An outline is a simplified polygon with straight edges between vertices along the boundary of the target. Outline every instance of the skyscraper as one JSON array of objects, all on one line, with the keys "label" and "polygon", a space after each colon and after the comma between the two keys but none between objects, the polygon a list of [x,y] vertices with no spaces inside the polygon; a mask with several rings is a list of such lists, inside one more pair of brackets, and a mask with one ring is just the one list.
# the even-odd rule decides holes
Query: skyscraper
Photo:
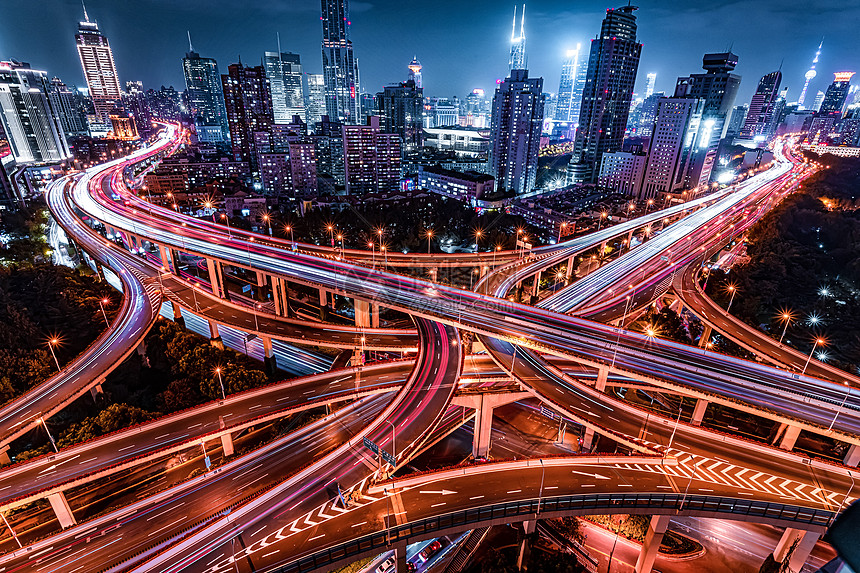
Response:
[{"label": "skyscraper", "polygon": [[222,83],[216,60],[202,57],[192,49],[189,33],[189,50],[183,59],[183,70],[186,88],[186,95],[190,112],[193,118],[199,141],[215,143],[227,141],[229,131],[225,106]]},{"label": "skyscraper", "polygon": [[602,154],[607,151],[616,151],[621,149],[629,113],[642,45],[636,41],[636,18],[634,14],[637,7],[628,5],[617,9],[608,9],[599,34],[591,43],[587,76],[583,94],[577,135],[569,172],[572,182],[594,182],[599,171]]},{"label": "skyscraper", "polygon": [[289,124],[296,114],[305,121],[305,108],[303,88],[303,73],[299,55],[289,52],[285,53],[280,51],[280,41],[278,36],[278,43],[279,47],[277,52],[265,52],[263,61],[270,84],[274,121],[278,124]]},{"label": "skyscraper", "polygon": [[307,82],[308,90],[306,104],[306,120],[308,124],[312,126],[321,121],[323,116],[326,115],[326,105],[324,76],[321,74],[307,74]]},{"label": "skyscraper", "polygon": [[263,66],[245,67],[241,63],[229,65],[227,74],[221,76],[222,85],[234,159],[238,161],[247,161],[256,171],[257,157],[255,139],[255,133],[267,131],[273,122],[271,97],[268,80]]},{"label": "skyscraper", "polygon": [[415,81],[411,79],[399,84],[385,87],[383,92],[376,94],[376,107],[381,115],[380,127],[383,133],[395,133],[401,136],[405,150],[412,150],[421,146],[423,141],[423,126],[422,121],[423,107],[423,89],[416,86]]},{"label": "skyscraper", "polygon": [[837,117],[841,117],[844,105],[849,92],[851,79],[855,72],[837,72],[833,81],[828,88],[825,94],[823,101],[819,110],[819,115],[832,115]]},{"label": "skyscraper", "polygon": [[524,29],[525,4],[523,4],[521,18],[519,36],[516,32],[517,18],[517,9],[515,5],[514,10],[511,39],[511,49],[509,61],[509,71],[517,69],[527,69],[526,48],[526,41]]},{"label": "skyscraper", "polygon": [[75,100],[76,96],[74,89],[69,87],[57,77],[53,77],[50,82],[50,88],[49,97],[53,105],[54,109],[59,116],[64,133],[67,137],[74,135],[83,134],[87,132],[86,117],[79,110]]},{"label": "skyscraper", "polygon": [[[690,158],[691,152],[697,145],[697,136],[704,128],[702,118],[705,102],[701,99],[682,97],[660,98],[652,133],[648,161],[638,199],[652,199],[663,193],[670,193],[682,188],[685,183],[686,165]],[[701,133],[707,138],[709,134]]]},{"label": "skyscraper", "polygon": [[325,94],[327,114],[331,119],[353,124],[358,120],[360,111],[358,96],[360,92],[357,60],[354,56],[352,44],[349,38],[350,25],[348,4],[350,0],[321,0],[322,15],[321,19],[323,32],[322,51],[323,72],[325,84]]},{"label": "skyscraper", "polygon": [[656,82],[657,73],[648,73],[647,76],[647,81],[645,94],[644,98],[646,99],[654,93]]},{"label": "skyscraper", "polygon": [[80,22],[76,39],[77,49],[88,88],[95,110],[95,120],[102,128],[110,126],[109,113],[121,100],[121,90],[112,52],[108,40],[101,32],[96,22],[91,22],[84,7],[84,21]]},{"label": "skyscraper", "polygon": [[408,67],[410,71],[408,79],[414,81],[416,88],[423,88],[422,65],[418,60],[416,55],[410,63]]},{"label": "skyscraper", "polygon": [[395,134],[382,133],[378,116],[369,117],[366,126],[346,125],[342,127],[343,135],[344,169],[347,194],[354,194],[374,192],[392,192],[398,190],[400,178],[401,154],[400,137]]},{"label": "skyscraper", "polygon": [[821,91],[818,91],[815,98],[813,102],[812,111],[818,112],[822,105],[825,97],[825,93]]},{"label": "skyscraper", "polygon": [[576,50],[567,50],[566,59],[563,65],[558,94],[558,99],[554,119],[558,121],[577,123],[579,119],[580,109],[582,101],[582,94],[585,83],[588,65],[588,59],[584,57],[581,48],[581,44],[577,44]]},{"label": "skyscraper", "polygon": [[726,137],[734,137],[739,136],[741,130],[744,126],[749,107],[748,103],[738,106],[733,107],[726,132]]},{"label": "skyscraper", "polygon": [[687,163],[684,188],[693,188],[707,184],[710,180],[717,154],[720,141],[725,135],[727,118],[734,104],[742,77],[733,72],[738,62],[738,56],[730,52],[710,53],[704,55],[702,67],[706,72],[678,78],[676,86],[675,97],[685,97],[705,100],[702,112],[702,123],[703,129]]},{"label": "skyscraper", "polygon": [[765,75],[760,80],[755,93],[752,97],[744,126],[741,131],[741,137],[745,139],[754,139],[758,137],[767,138],[774,134],[769,131],[773,121],[781,80],[781,71],[776,71]]},{"label": "skyscraper", "polygon": [[527,70],[514,69],[509,77],[497,87],[493,101],[489,163],[497,183],[497,191],[521,194],[530,192],[534,187],[537,175],[539,147],[543,116],[542,78],[529,78]]},{"label": "skyscraper", "polygon": [[29,64],[13,61],[0,63],[0,124],[17,163],[52,162],[63,161],[70,156],[59,114],[49,97],[50,87],[46,72],[31,69]]},{"label": "skyscraper", "polygon": [[817,72],[815,68],[819,60],[819,58],[823,44],[823,39],[817,50],[810,69],[805,74],[805,82],[797,102],[798,106],[802,109],[810,82],[817,76]]}]

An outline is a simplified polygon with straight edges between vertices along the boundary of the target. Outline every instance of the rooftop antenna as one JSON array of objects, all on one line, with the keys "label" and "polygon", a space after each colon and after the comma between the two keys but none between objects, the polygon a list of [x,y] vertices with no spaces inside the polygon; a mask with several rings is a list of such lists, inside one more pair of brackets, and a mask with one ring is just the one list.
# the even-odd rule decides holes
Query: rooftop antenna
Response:
[{"label": "rooftop antenna", "polygon": [[189,51],[192,52],[194,51],[190,34],[190,30],[187,32],[189,44]]},{"label": "rooftop antenna", "polygon": [[278,55],[279,63],[281,67],[281,73],[283,73],[283,69],[282,54],[281,48],[280,37],[279,32],[276,32],[277,40]]},{"label": "rooftop antenna", "polygon": [[784,63],[784,57],[781,61],[780,65],[779,66],[778,71],[782,72],[781,71],[781,69]]},{"label": "rooftop antenna", "polygon": [[526,5],[524,4],[523,3],[521,18],[521,26],[520,37],[523,38],[525,37],[524,30],[524,25],[525,9]]},{"label": "rooftop antenna", "polygon": [[86,22],[90,22],[86,8],[84,0],[81,0],[82,4],[83,11],[85,19]]},{"label": "rooftop antenna", "polygon": [[511,39],[513,40],[516,36],[515,29],[516,31],[516,23],[517,7],[515,4],[514,9],[514,13],[512,25],[512,30]]}]

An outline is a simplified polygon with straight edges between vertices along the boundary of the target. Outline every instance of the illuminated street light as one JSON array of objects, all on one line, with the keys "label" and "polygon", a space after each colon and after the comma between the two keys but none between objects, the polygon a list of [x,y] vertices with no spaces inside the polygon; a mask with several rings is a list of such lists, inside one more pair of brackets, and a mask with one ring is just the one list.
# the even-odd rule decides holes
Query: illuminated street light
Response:
[{"label": "illuminated street light", "polygon": [[222,392],[222,399],[226,399],[225,389],[224,386],[222,377],[221,372],[222,369],[220,367],[216,367],[215,369],[215,373],[217,374]]},{"label": "illuminated street light", "polygon": [[104,306],[105,305],[109,303],[109,299],[108,298],[104,298],[99,301],[99,305],[105,321],[107,326],[109,327],[110,325],[107,317],[106,314]]},{"label": "illuminated street light", "polygon": [[794,317],[790,311],[782,311],[782,312],[779,318],[785,323],[779,342],[781,345],[787,330],[787,328],[791,321]]},{"label": "illuminated street light", "polygon": [[816,349],[819,345],[824,346],[827,342],[822,338],[816,338],[812,349],[802,371],[804,375],[807,368]]},{"label": "illuminated street light", "polygon": [[54,345],[59,345],[59,339],[55,337],[47,341],[51,353],[55,362],[58,372],[62,371],[59,364],[58,360],[54,351]]},{"label": "illuminated street light", "polygon": [[727,291],[731,293],[730,299],[726,312],[728,314],[730,313],[730,309],[736,293],[738,289],[737,288],[734,284],[729,284],[727,287]]}]

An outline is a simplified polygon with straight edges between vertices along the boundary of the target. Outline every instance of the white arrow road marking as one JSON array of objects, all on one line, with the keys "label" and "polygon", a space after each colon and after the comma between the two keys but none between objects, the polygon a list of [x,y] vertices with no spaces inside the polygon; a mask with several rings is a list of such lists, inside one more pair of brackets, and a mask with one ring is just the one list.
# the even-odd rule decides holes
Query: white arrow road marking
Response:
[{"label": "white arrow road marking", "polygon": [[420,490],[419,493],[424,494],[433,494],[450,495],[455,494],[458,492],[449,490],[443,489],[442,490],[434,491],[430,491]]},{"label": "white arrow road marking", "polygon": [[602,479],[607,480],[611,478],[599,474],[587,473],[576,471],[574,470],[570,473],[573,473],[581,475],[598,479]]}]

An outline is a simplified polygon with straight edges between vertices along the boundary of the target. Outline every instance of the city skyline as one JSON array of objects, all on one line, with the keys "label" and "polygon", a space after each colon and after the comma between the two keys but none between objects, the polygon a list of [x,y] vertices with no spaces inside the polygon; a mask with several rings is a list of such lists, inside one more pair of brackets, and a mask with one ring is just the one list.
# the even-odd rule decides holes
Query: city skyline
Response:
[{"label": "city skyline", "polygon": [[[799,98],[806,69],[825,28],[828,34],[810,91],[825,91],[833,72],[857,69],[847,27],[851,12],[860,15],[860,2],[841,3],[839,19],[832,19],[836,4],[801,17],[771,1],[739,10],[735,2],[717,6],[691,1],[682,9],[668,9],[655,2],[638,2],[639,37],[644,46],[635,92],[643,96],[648,73],[657,73],[656,90],[670,92],[677,76],[696,66],[702,54],[731,48],[739,57],[738,73],[751,79],[742,83],[738,98],[747,101],[755,91],[756,79],[783,64],[783,85],[789,87],[789,102]],[[277,49],[276,33],[281,33],[282,49],[300,54],[306,73],[322,73],[319,46],[319,3],[311,1],[286,3],[266,2],[237,12],[227,1],[207,5],[194,1],[175,6],[156,0],[132,6],[92,0],[87,5],[91,17],[111,39],[121,82],[141,79],[146,87],[183,86],[181,58],[187,49],[186,30],[193,35],[196,49],[205,57],[216,59],[222,69],[241,58],[255,66],[265,53]],[[362,92],[374,93],[386,85],[406,80],[409,62],[417,55],[424,66],[424,83],[427,95],[463,97],[477,86],[489,92],[506,75],[510,46],[510,15],[514,5],[480,2],[457,8],[458,17],[452,21],[449,10],[410,5],[405,7],[387,1],[351,3],[351,32],[361,70]],[[0,25],[0,59],[18,58],[78,86],[84,85],[74,49],[74,32],[83,15],[80,4],[72,0],[49,0],[37,7],[19,0],[10,0],[8,9],[17,16]],[[572,9],[565,3],[544,0],[527,3],[526,36],[530,38],[528,52],[530,75],[543,77],[548,91],[556,90],[566,51],[581,42],[585,51],[606,9],[616,6],[612,3],[588,1]],[[769,33],[780,33],[792,25],[790,41],[777,43],[767,40]],[[139,59],[139,50],[150,40],[154,52],[144,60]],[[404,21],[423,24],[404,35]],[[665,41],[661,32],[672,25],[672,41]],[[463,40],[455,42],[439,42],[440,37]],[[468,59],[456,55],[468,51]],[[702,37],[720,38],[703,42]]]}]

